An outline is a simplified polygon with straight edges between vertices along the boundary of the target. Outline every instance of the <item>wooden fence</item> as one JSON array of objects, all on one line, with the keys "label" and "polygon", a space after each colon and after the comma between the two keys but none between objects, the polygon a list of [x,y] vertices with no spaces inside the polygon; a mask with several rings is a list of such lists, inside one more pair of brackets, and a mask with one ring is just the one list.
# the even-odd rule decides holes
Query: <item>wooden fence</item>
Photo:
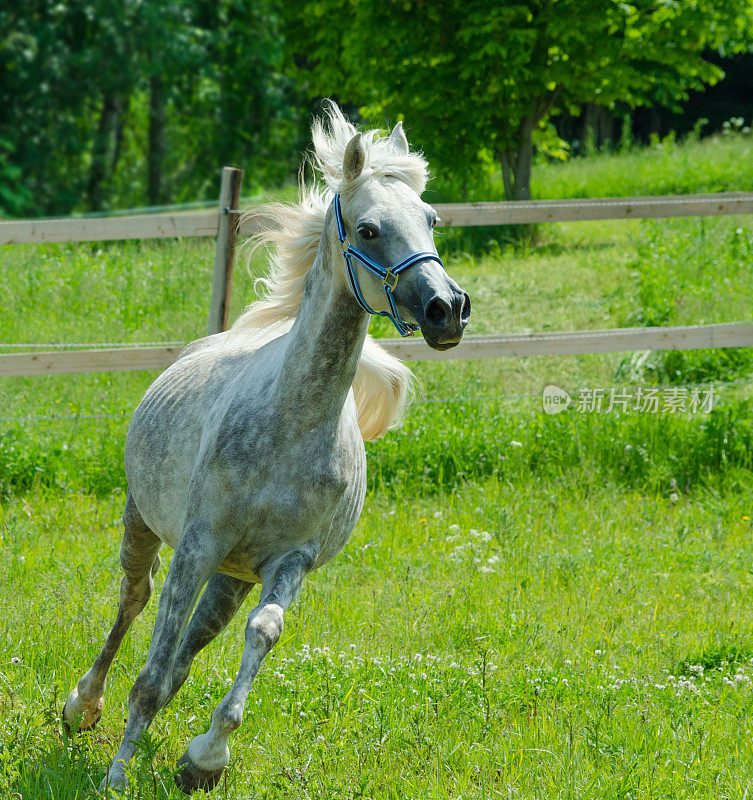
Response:
[{"label": "wooden fence", "polygon": [[[242,171],[227,166],[223,170],[218,211],[160,214],[127,217],[31,220],[0,222],[0,244],[99,241],[157,238],[216,237],[217,241],[208,332],[212,333],[227,330],[236,238],[254,232],[259,219],[238,209]],[[420,339],[396,339],[380,340],[387,350],[405,360],[416,361],[461,358],[468,359],[511,356],[558,355],[648,350],[717,348],[753,346],[753,323],[741,322],[714,325],[479,336],[466,336],[458,347],[442,352],[432,350]],[[740,214],[753,214],[753,192],[670,196],[513,202],[488,202],[436,205],[443,226],[482,226],[567,221],[639,219]],[[38,375],[165,368],[177,358],[180,346],[138,346],[26,353],[0,354],[0,376]]]},{"label": "wooden fence", "polygon": [[[753,192],[739,192],[673,196],[497,202],[434,204],[441,219],[437,227],[480,226],[573,221],[638,219],[745,214],[753,214]],[[0,244],[72,242],[217,236],[226,207],[220,211],[182,212],[123,217],[24,220],[0,222]],[[255,226],[252,218],[246,218],[240,226],[239,233],[243,235],[253,232]]]},{"label": "wooden fence", "polygon": [[[520,357],[542,355],[560,355],[651,350],[683,350],[753,346],[753,323],[723,323],[697,326],[629,328],[596,331],[466,336],[458,346],[448,351],[433,351],[421,338],[383,339],[379,342],[392,354],[406,361],[425,361],[445,359],[479,359],[497,357]],[[157,369],[164,369],[175,361],[182,348],[178,345],[163,346],[142,346],[8,354],[0,355],[0,377]]]}]

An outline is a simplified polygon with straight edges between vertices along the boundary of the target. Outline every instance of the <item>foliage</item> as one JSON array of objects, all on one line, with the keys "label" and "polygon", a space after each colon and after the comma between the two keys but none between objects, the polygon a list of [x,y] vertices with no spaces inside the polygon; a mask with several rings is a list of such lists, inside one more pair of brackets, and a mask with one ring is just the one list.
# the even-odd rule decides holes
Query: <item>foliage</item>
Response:
[{"label": "foliage", "polygon": [[[533,153],[543,160],[564,158],[568,149],[548,120],[559,111],[576,112],[585,104],[616,107],[622,113],[636,105],[657,104],[673,107],[690,91],[718,80],[722,71],[705,59],[716,47],[731,55],[748,45],[753,0],[695,0],[681,3],[658,0],[536,0],[514,3],[410,0],[378,4],[336,0],[290,3],[277,0],[164,3],[158,0],[84,1],[34,0],[23,5],[0,4],[0,209],[6,214],[31,216],[215,198],[220,166],[230,162],[246,169],[246,191],[291,180],[307,137],[307,113],[325,94],[337,98],[351,115],[379,125],[405,115],[412,141],[424,150],[441,177],[430,186],[434,199],[485,199],[491,160],[501,169],[506,198],[530,198]],[[748,127],[734,119],[728,130]]]},{"label": "foliage", "polygon": [[0,215],[17,214],[30,200],[30,192],[23,182],[23,174],[21,168],[13,162],[12,154],[13,148],[10,142],[0,139]]},{"label": "foliage", "polygon": [[[435,166],[447,171],[478,173],[480,148],[492,150],[502,165],[507,199],[530,199],[530,174],[535,134],[557,110],[573,109],[590,101],[609,106],[617,101],[631,106],[655,103],[673,104],[689,90],[717,80],[722,72],[703,58],[705,49],[743,41],[753,12],[750,0],[706,0],[689,3],[671,3],[643,0],[629,4],[615,0],[547,0],[513,4],[479,0],[470,3],[448,0],[428,3],[421,0],[384,4],[356,4],[343,0],[320,0],[291,8],[290,29],[301,70],[309,75],[309,93],[334,95],[362,106],[364,115],[373,122],[406,114],[410,134]],[[346,20],[348,25],[326,24],[326,20]]]},{"label": "foliage", "polygon": [[282,38],[276,0],[264,0],[251,4],[234,0],[188,4],[138,0],[114,4],[100,0],[72,3],[36,0],[30,5],[0,7],[0,139],[7,141],[29,196],[7,210],[31,216],[68,213],[76,207],[104,208],[114,201],[135,205],[216,195],[218,171],[225,162],[232,162],[274,182],[290,174],[298,139],[296,99],[289,82],[281,76]]}]

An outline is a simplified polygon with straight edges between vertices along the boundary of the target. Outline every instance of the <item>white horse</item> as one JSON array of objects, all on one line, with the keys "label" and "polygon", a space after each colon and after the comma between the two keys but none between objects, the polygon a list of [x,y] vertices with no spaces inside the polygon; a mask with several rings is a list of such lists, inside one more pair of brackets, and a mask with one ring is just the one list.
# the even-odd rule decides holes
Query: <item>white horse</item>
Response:
[{"label": "white horse", "polygon": [[187,793],[214,787],[229,761],[228,736],[241,725],[245,703],[260,663],[281,636],[284,612],[299,592],[304,576],[333,558],[346,543],[360,515],[366,487],[364,440],[380,437],[401,418],[411,387],[412,373],[367,336],[369,312],[389,315],[402,334],[419,325],[429,345],[441,350],[459,343],[470,314],[469,296],[447,275],[432,243],[436,212],[419,198],[426,181],[426,162],[410,151],[400,122],[389,136],[357,133],[334,104],[328,111],[328,126],[317,120],[313,125],[314,161],[328,188],[302,187],[298,204],[267,207],[268,227],[255,242],[277,246],[264,298],[246,309],[230,331],[193,342],[152,385],[133,415],[124,456],[129,487],[125,508],[121,561],[124,572],[117,618],[99,656],[67,698],[63,721],[71,730],[93,727],[102,714],[106,675],[126,631],[149,599],[163,541],[175,549],[161,595],[147,662],[130,691],[127,727],[103,786],[123,788],[136,741],[187,678],[194,656],[228,624],[255,583],[261,583],[260,600],[248,617],[242,661],[236,680],[213,714],[209,731],[194,738],[180,760],[175,782]]}]

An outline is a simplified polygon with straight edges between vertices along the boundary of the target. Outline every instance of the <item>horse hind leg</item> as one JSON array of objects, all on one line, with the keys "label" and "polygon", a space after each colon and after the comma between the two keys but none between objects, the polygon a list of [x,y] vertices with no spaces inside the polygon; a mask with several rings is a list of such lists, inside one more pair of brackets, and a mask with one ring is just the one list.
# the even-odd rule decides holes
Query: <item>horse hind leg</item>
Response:
[{"label": "horse hind leg", "polygon": [[122,741],[100,790],[112,789],[121,790],[127,786],[126,769],[137,748],[137,740],[147,730],[157,713],[169,698],[176,655],[191,614],[203,586],[228,554],[223,541],[213,536],[210,526],[199,518],[187,524],[175,549],[161,595],[153,634],[145,666],[135,680],[128,699],[129,710],[127,723]]},{"label": "horse hind leg", "polygon": [[193,660],[198,653],[221,633],[233,618],[255,584],[217,572],[210,580],[191,618],[178,650],[173,668],[170,692],[166,704],[170,702],[188,677]]},{"label": "horse hind leg", "polygon": [[277,642],[282,632],[284,612],[300,591],[302,580],[314,561],[315,553],[299,551],[293,551],[279,559],[261,576],[263,586],[259,604],[250,612],[245,633],[245,645],[240,668],[233,686],[214,711],[209,732],[194,738],[178,763],[175,782],[184,793],[191,794],[198,789],[209,791],[216,785],[229,761],[228,737],[242,724],[244,707],[254,679],[264,658]]},{"label": "horse hind leg", "polygon": [[115,622],[101,651],[92,665],[68,696],[63,711],[63,724],[68,733],[93,728],[101,716],[104,704],[104,693],[107,674],[127,630],[146,605],[153,590],[153,578],[159,567],[161,560],[158,552],[161,545],[159,538],[147,527],[137,509],[130,492],[127,497],[123,518],[125,530],[120,553],[121,564],[125,574],[121,582],[118,612]]}]

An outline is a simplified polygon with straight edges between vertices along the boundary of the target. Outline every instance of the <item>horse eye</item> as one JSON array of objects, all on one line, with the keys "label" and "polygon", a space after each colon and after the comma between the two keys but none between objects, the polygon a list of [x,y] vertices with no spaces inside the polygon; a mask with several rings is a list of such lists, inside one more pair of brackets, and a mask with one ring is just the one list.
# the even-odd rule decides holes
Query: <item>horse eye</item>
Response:
[{"label": "horse eye", "polygon": [[360,227],[359,226],[358,231],[359,235],[365,240],[372,240],[378,236],[377,232],[373,228],[369,226],[364,225]]},{"label": "horse eye", "polygon": [[433,230],[440,219],[438,216],[434,216],[430,221],[430,226]]}]

